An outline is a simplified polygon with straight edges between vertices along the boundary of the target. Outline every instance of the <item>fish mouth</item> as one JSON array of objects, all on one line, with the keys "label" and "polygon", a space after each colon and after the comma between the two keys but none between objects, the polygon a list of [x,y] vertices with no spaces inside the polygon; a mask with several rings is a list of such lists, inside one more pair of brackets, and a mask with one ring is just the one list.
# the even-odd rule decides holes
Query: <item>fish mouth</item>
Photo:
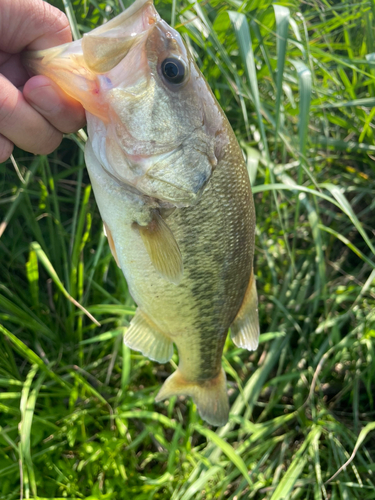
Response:
[{"label": "fish mouth", "polygon": [[87,111],[107,122],[107,107],[103,95],[111,82],[106,75],[122,61],[134,46],[147,39],[148,33],[161,19],[153,4],[153,0],[137,0],[118,16],[88,33],[83,35],[82,39],[66,44],[38,51],[28,51],[23,53],[22,58],[23,65],[32,74],[41,74],[50,78],[69,95],[80,102]]}]

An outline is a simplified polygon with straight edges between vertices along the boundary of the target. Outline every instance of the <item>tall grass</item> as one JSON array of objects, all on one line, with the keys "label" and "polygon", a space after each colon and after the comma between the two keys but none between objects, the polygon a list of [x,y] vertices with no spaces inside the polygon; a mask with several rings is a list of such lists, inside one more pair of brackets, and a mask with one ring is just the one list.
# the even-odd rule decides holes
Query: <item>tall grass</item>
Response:
[{"label": "tall grass", "polygon": [[[33,157],[17,150],[15,155],[22,180],[9,162],[0,166],[0,253],[0,499],[35,498],[170,500],[207,499],[312,500],[375,498],[374,394],[375,384],[375,290],[374,183],[375,47],[375,3],[371,1],[281,1],[274,5],[270,0],[192,2],[158,1],[157,10],[182,33],[233,126],[244,153],[252,182],[257,211],[256,272],[260,301],[261,345],[254,354],[236,348],[228,338],[223,364],[228,376],[231,407],[230,423],[216,430],[202,423],[192,402],[176,398],[156,405],[153,397],[164,378],[176,367],[176,355],[168,365],[157,365],[122,344],[122,334],[135,310],[124,278],[111,257],[84,166],[81,137],[70,135],[50,157]],[[117,1],[66,0],[55,4],[67,10],[76,37],[122,10]]]}]

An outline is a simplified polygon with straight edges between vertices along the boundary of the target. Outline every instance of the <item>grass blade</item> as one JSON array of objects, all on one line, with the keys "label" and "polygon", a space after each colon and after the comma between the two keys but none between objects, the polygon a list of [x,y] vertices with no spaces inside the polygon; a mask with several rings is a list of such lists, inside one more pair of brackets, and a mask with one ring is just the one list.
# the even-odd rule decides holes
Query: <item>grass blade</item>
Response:
[{"label": "grass blade", "polygon": [[241,56],[244,62],[244,66],[254,102],[256,112],[264,150],[266,157],[269,162],[269,149],[262,117],[261,112],[261,108],[255,64],[254,56],[251,39],[249,26],[245,15],[241,13],[233,11],[229,11],[228,14],[233,26],[234,31],[236,36]]},{"label": "grass blade", "polygon": [[295,484],[301,474],[304,467],[308,459],[306,451],[314,439],[319,439],[315,437],[320,435],[321,431],[319,428],[314,428],[309,434],[302,445],[297,452],[292,462],[272,495],[270,500],[284,500],[289,497]]},{"label": "grass blade", "polygon": [[217,434],[211,430],[201,426],[195,423],[195,429],[201,434],[214,443],[221,451],[225,453],[230,461],[235,465],[242,474],[245,479],[250,486],[254,485],[253,484],[250,478],[246,465],[240,456],[236,452],[231,445],[224,440]]},{"label": "grass blade", "polygon": [[352,453],[350,457],[339,469],[336,473],[327,480],[325,484],[326,484],[330,482],[342,472],[353,460],[359,448],[369,433],[375,430],[375,422],[371,422],[366,425],[361,431],[359,435]]},{"label": "grass blade", "polygon": [[34,250],[39,260],[43,265],[57,287],[66,298],[83,312],[87,316],[98,326],[101,326],[99,322],[80,304],[71,296],[65,288],[48,258],[38,243],[34,242],[31,245],[32,250]]},{"label": "grass blade", "polygon": [[[273,6],[275,14],[276,24],[276,34],[277,40],[276,44],[277,50],[277,60],[276,83],[276,105],[275,103],[276,117],[275,121],[276,125],[275,130],[276,137],[278,137],[280,118],[281,100],[283,92],[283,86],[284,70],[287,48],[287,42],[289,23],[290,12],[288,8],[275,4]],[[277,151],[275,148],[275,156]]]}]

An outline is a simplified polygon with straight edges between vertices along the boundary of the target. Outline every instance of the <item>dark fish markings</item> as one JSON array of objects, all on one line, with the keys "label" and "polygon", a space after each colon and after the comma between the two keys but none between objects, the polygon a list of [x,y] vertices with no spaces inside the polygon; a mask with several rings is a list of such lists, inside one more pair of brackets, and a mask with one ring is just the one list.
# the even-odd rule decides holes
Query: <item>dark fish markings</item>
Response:
[{"label": "dark fish markings", "polygon": [[252,248],[255,222],[250,210],[252,202],[247,173],[240,148],[233,141],[226,156],[220,161],[211,178],[210,183],[200,202],[194,207],[183,209],[176,213],[180,227],[189,228],[182,235],[179,245],[184,258],[184,266],[190,286],[191,311],[196,310],[193,326],[196,332],[192,341],[199,342],[199,368],[193,379],[199,382],[213,378],[220,372],[222,351],[228,329],[239,309],[250,278],[252,261]]}]

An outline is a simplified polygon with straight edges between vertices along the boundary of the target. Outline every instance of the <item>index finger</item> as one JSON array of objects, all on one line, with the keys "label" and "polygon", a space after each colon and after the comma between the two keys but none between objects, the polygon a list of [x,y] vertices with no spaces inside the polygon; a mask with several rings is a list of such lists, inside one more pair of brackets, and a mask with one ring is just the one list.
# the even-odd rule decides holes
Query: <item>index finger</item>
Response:
[{"label": "index finger", "polygon": [[0,49],[9,53],[14,54],[19,52],[26,48],[29,50],[39,50],[70,42],[72,39],[68,20],[64,13],[46,2],[39,0],[1,0],[0,33]]}]

